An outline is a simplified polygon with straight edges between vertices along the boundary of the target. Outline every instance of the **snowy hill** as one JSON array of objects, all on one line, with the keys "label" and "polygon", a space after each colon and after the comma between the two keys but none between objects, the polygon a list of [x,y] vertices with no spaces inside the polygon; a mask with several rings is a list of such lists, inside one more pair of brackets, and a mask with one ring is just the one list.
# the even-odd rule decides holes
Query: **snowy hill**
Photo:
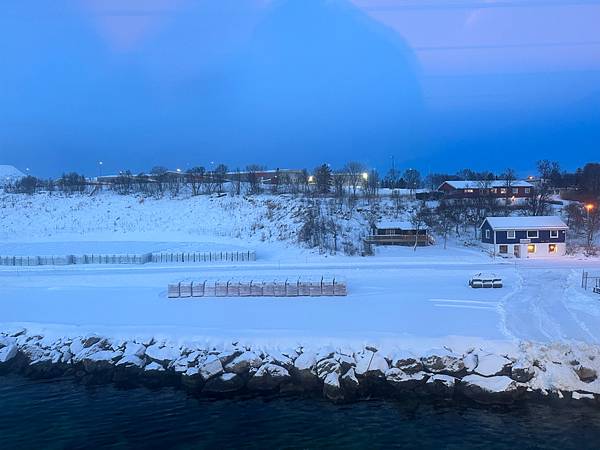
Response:
[{"label": "snowy hill", "polygon": [[[299,242],[299,233],[305,221],[306,211],[311,208],[311,200],[286,196],[261,195],[252,197],[236,196],[203,196],[171,198],[159,198],[118,195],[110,192],[104,192],[94,195],[81,195],[65,196],[44,193],[31,196],[19,194],[0,195],[0,242],[79,241],[133,241],[225,243],[254,249],[258,246],[272,248],[273,244],[296,251],[303,247]],[[336,211],[326,213],[332,214],[339,226],[338,253],[353,254],[360,251],[358,246],[368,229],[367,221],[362,213],[356,212],[350,216],[344,211]],[[324,210],[332,207],[328,204],[320,207]]]},{"label": "snowy hill", "polygon": [[0,186],[13,182],[25,176],[23,173],[11,165],[0,165]]}]

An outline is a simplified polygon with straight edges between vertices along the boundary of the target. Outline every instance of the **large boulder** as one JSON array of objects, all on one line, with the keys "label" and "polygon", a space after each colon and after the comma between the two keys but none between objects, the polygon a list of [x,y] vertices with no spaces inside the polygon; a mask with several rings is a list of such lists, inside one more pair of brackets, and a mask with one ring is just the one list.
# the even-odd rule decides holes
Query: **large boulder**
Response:
[{"label": "large boulder", "polygon": [[425,386],[427,392],[434,395],[445,396],[451,396],[454,392],[455,387],[456,383],[456,378],[449,375],[440,374],[436,374],[427,379]]},{"label": "large boulder", "polygon": [[595,369],[582,365],[578,365],[574,370],[577,375],[582,382],[587,383],[591,383],[597,379],[597,373]]},{"label": "large boulder", "polygon": [[407,373],[395,367],[388,370],[385,375],[385,378],[388,384],[397,389],[402,390],[412,390],[424,384],[430,376],[423,372],[411,374]]},{"label": "large boulder", "polygon": [[245,381],[243,377],[236,373],[224,373],[216,377],[212,378],[205,383],[203,390],[203,392],[210,393],[229,393],[241,390],[245,386]]},{"label": "large boulder", "polygon": [[221,375],[224,371],[221,361],[218,357],[218,355],[210,355],[202,361],[199,361],[198,370],[201,377],[206,381],[214,377]]},{"label": "large boulder", "polygon": [[235,357],[231,362],[225,366],[224,370],[231,373],[240,374],[248,373],[251,369],[258,369],[262,365],[263,361],[261,357],[257,354],[251,351],[247,351]]},{"label": "large boulder", "polygon": [[530,381],[534,378],[535,374],[535,369],[533,366],[533,364],[526,360],[522,359],[517,361],[512,365],[511,372],[511,378],[516,381],[522,383],[526,383]]},{"label": "large boulder", "polygon": [[503,356],[491,353],[481,353],[477,355],[478,357],[478,363],[474,371],[477,374],[487,377],[503,375],[509,375],[512,363],[511,360]]},{"label": "large boulder", "polygon": [[261,366],[249,380],[247,385],[250,390],[269,391],[278,389],[282,383],[289,381],[291,377],[288,371],[284,368],[271,363],[266,363]]},{"label": "large boulder", "polygon": [[173,361],[177,360],[180,356],[180,351],[174,347],[159,345],[161,344],[154,344],[145,348],[145,353],[148,358],[152,361],[156,362],[164,366]]},{"label": "large boulder", "polygon": [[367,352],[357,355],[357,364],[355,370],[356,376],[363,377],[384,378],[389,369],[389,365],[386,359],[378,354],[368,350]]},{"label": "large boulder", "polygon": [[10,344],[1,348],[0,349],[0,365],[7,363],[11,360],[16,356],[18,352],[18,346],[14,344]]},{"label": "large boulder", "polygon": [[326,398],[335,402],[338,402],[344,400],[344,391],[341,386],[339,373],[335,371],[331,371],[324,379],[323,393]]},{"label": "large boulder", "polygon": [[523,390],[516,382],[507,376],[501,376],[485,377],[474,374],[463,377],[460,384],[462,393],[469,398],[476,402],[484,404],[496,404],[494,403],[508,404],[513,403]]},{"label": "large boulder", "polygon": [[420,359],[426,371],[433,373],[445,374],[455,376],[460,376],[466,372],[465,364],[461,356],[455,354],[445,349],[435,349],[430,351]]}]

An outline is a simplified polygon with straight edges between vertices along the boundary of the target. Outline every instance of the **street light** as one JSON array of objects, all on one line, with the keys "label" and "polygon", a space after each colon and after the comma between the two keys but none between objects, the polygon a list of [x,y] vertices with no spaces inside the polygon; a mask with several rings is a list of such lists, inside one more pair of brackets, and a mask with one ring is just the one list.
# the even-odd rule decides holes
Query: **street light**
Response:
[{"label": "street light", "polygon": [[98,163],[99,165],[100,177],[102,177],[102,171],[103,161],[99,161]]},{"label": "street light", "polygon": [[363,180],[367,181],[368,179],[368,174],[367,172],[363,172],[362,175]]},{"label": "street light", "polygon": [[594,209],[594,205],[590,203],[589,203],[585,205],[585,209],[587,210],[587,215],[589,220],[589,218],[590,212]]}]

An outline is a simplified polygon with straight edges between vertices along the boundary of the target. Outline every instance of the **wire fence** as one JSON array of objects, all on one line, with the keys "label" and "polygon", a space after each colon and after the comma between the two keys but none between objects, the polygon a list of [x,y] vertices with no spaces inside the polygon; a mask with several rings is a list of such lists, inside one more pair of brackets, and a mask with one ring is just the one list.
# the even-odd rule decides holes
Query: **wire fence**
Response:
[{"label": "wire fence", "polygon": [[244,262],[257,260],[255,251],[233,252],[166,252],[135,254],[95,254],[73,255],[31,256],[0,256],[0,266],[54,266],[88,264],[135,264],[158,263],[201,263],[224,262]]}]

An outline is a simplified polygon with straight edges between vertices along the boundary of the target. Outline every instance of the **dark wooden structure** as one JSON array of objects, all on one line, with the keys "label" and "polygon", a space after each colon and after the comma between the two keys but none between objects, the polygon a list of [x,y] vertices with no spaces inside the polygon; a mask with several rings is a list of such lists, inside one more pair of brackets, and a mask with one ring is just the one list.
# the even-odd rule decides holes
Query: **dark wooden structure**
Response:
[{"label": "dark wooden structure", "polygon": [[399,221],[383,221],[378,223],[374,226],[372,234],[364,240],[368,243],[378,245],[392,245],[415,246],[427,246],[433,244],[433,238],[431,237],[427,228],[417,229],[409,222]]}]

